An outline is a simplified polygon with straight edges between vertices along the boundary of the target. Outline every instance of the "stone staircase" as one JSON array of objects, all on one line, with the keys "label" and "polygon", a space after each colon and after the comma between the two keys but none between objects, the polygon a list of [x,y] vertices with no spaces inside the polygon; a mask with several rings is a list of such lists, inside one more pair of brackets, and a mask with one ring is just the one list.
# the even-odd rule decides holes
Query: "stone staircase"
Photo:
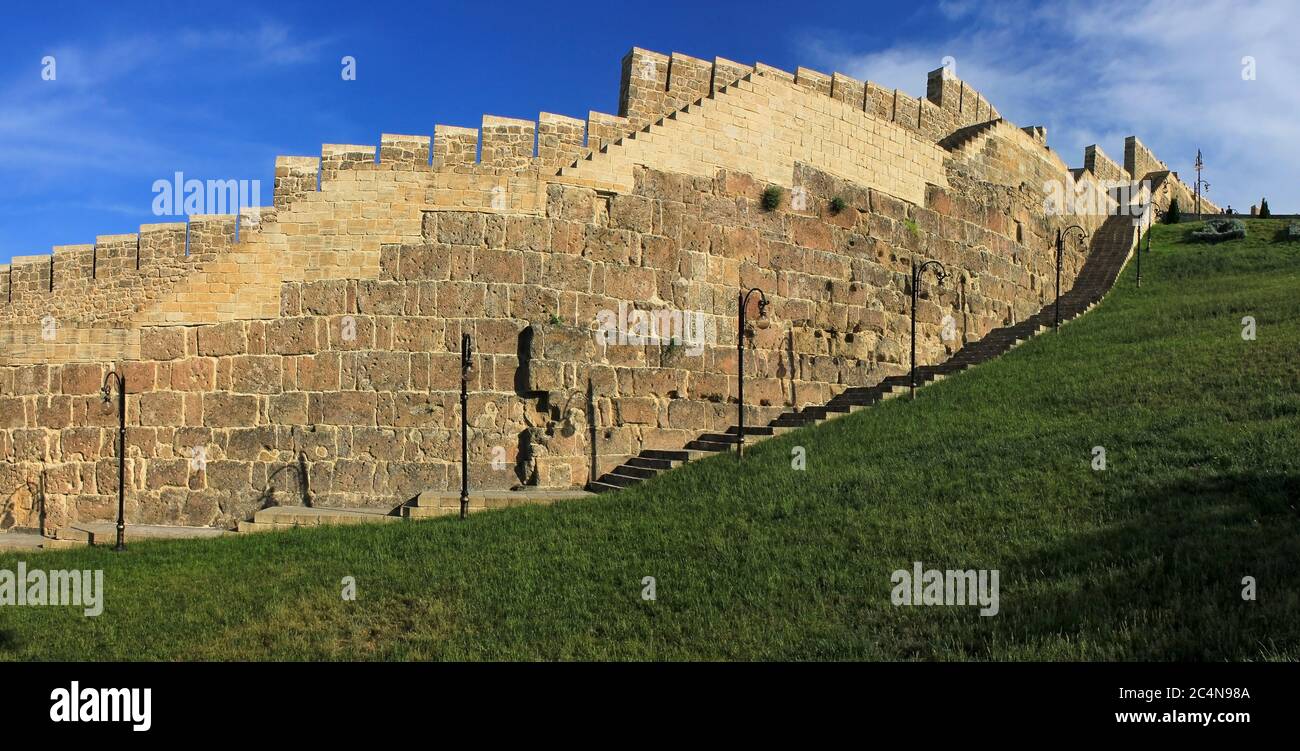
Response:
[{"label": "stone staircase", "polygon": [[556,174],[578,184],[600,187],[616,186],[625,191],[633,190],[631,167],[636,163],[647,161],[642,152],[659,146],[666,140],[676,124],[700,120],[719,97],[738,87],[752,86],[753,72],[726,86],[719,86],[715,91],[614,140],[604,144],[597,150],[588,151],[569,165],[561,168]]},{"label": "stone staircase", "polygon": [[[1135,247],[1134,227],[1130,217],[1112,216],[1096,233],[1092,250],[1073,287],[1060,298],[1061,322],[1074,319],[1096,306],[1113,285]],[[732,450],[739,441],[740,429],[734,425],[721,432],[709,432],[700,435],[681,450],[644,450],[590,484],[590,490],[602,493],[620,490],[640,483],[687,462]],[[848,388],[825,404],[785,412],[764,426],[746,426],[743,431],[748,444],[751,437],[760,440],[867,408],[884,400],[906,394],[910,387],[910,373],[888,377],[874,386]],[[1026,320],[993,330],[979,341],[965,346],[944,363],[917,367],[917,388],[997,357],[1039,333],[1051,329],[1056,318],[1054,301]]]},{"label": "stone staircase", "polygon": [[939,145],[949,151],[955,153],[963,152],[981,136],[992,131],[1005,121],[1001,118],[996,119],[961,128],[939,141]]}]

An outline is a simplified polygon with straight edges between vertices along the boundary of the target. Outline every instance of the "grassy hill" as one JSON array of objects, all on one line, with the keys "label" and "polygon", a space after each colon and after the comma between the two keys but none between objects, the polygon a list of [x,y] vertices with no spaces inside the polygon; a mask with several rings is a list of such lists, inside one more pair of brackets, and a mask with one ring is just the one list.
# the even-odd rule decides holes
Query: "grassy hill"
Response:
[{"label": "grassy hill", "polygon": [[[77,608],[0,608],[0,659],[588,659],[1297,660],[1300,652],[1300,244],[1275,241],[1285,222],[1254,220],[1247,239],[1210,247],[1185,242],[1194,224],[1157,228],[1139,292],[1132,263],[1099,309],[990,363],[924,389],[915,401],[895,400],[838,421],[756,445],[740,466],[730,455],[691,465],[614,497],[452,519],[366,527],[308,529],[207,541],[138,543],[125,554],[89,549],[25,556],[29,567],[104,569],[107,591],[104,615],[85,619]],[[918,561],[928,568],[999,569],[1000,614],[982,618],[974,607],[895,607],[890,601],[890,573]],[[356,578],[357,600],[341,600],[341,579]],[[642,600],[642,577],[656,577],[657,600]],[[1257,340],[1242,340],[1243,316],[1256,318]],[[806,449],[807,471],[790,468],[795,445]],[[1091,469],[1095,446],[1105,447],[1107,470]],[[1257,581],[1257,600],[1240,596],[1246,575]],[[0,569],[14,569],[19,557],[3,555]]]}]

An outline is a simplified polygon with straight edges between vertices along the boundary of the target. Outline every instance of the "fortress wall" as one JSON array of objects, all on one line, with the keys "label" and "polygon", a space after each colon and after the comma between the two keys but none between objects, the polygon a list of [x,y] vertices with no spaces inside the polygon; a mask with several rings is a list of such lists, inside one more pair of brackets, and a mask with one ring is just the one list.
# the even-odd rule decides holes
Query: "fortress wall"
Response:
[{"label": "fortress wall", "polygon": [[[1045,213],[1042,184],[1071,172],[1034,134],[994,122],[958,153],[936,146],[937,135],[999,118],[986,99],[940,72],[921,100],[844,76],[713,61],[650,54],[654,75],[624,89],[641,114],[687,102],[691,109],[629,139],[636,118],[592,113],[583,121],[543,113],[538,122],[485,118],[482,129],[435,127],[433,137],[384,135],[375,146],[325,145],[320,157],[278,157],[274,205],[255,217],[209,216],[114,237],[0,268],[0,300],[34,300],[25,325],[0,325],[0,525],[34,526],[42,477],[47,526],[115,516],[115,413],[104,410],[96,392],[108,367],[121,367],[128,379],[128,522],[229,526],[269,501],[301,503],[300,463],[320,505],[396,505],[423,490],[458,487],[459,342],[462,331],[474,336],[471,478],[474,487],[577,486],[645,448],[678,448],[701,432],[735,422],[736,292],[757,285],[768,293],[773,326],[757,332],[746,355],[747,421],[759,421],[906,370],[912,259],[939,259],[951,272],[944,286],[925,280],[918,312],[918,360],[933,364],[999,326],[1026,318],[1052,298],[1054,229],[1076,221],[1093,231],[1104,219]],[[702,348],[599,338],[599,325],[622,310],[698,316],[707,337]],[[61,284],[66,298],[140,295],[119,309],[105,298],[85,310],[107,317],[61,328],[56,341],[42,339],[37,310],[58,299]],[[1070,288],[1087,254],[1070,244],[1064,260],[1063,289]],[[788,188],[779,211],[761,210],[761,193],[771,182]]]},{"label": "fortress wall", "polygon": [[[917,253],[946,263],[953,275],[942,288],[927,280],[918,312],[920,362],[935,362],[994,327],[1025,317],[1041,305],[1050,252],[1014,242],[994,229],[993,211],[957,201],[934,186],[926,208],[801,164],[795,182],[810,195],[806,210],[761,211],[762,180],[723,171],[711,178],[638,169],[634,192],[612,195],[577,186],[550,184],[539,214],[422,206],[411,238],[378,245],[374,278],[304,277],[281,283],[276,313],[269,318],[143,327],[139,358],[121,364],[128,379],[128,519],[133,523],[231,524],[267,502],[271,487],[282,503],[299,503],[298,462],[309,468],[311,490],[320,505],[394,505],[424,490],[457,487],[459,334],[470,331],[476,344],[471,469],[474,487],[565,487],[585,482],[592,469],[590,428],[595,420],[596,472],[605,471],[643,448],[678,448],[701,430],[720,429],[735,419],[735,292],[754,284],[768,291],[773,327],[759,331],[747,358],[749,419],[758,420],[906,370],[910,262]],[[114,517],[116,414],[103,412],[97,391],[108,366],[102,362],[0,366],[0,514],[25,527],[34,524],[32,490],[44,472],[47,525]],[[601,312],[621,309],[678,310],[703,317],[706,343],[700,351],[652,344],[597,342]],[[386,195],[381,175],[400,185],[398,174],[364,167],[274,221],[282,229],[314,218],[322,225],[290,237],[322,243],[327,199],[358,191]],[[943,340],[944,316],[952,316],[956,339]],[[848,204],[838,215],[827,208],[834,195]],[[207,236],[222,238],[218,217]],[[1067,284],[1078,265],[1071,255]]]}]

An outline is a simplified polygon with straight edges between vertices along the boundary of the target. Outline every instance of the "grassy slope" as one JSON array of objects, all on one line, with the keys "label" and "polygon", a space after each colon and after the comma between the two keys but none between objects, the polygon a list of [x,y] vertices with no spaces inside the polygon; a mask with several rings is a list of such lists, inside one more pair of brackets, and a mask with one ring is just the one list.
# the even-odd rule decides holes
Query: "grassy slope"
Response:
[{"label": "grassy slope", "polygon": [[[1271,243],[1280,222],[1260,222],[1247,240],[1213,247],[1176,244],[1191,226],[1158,227],[1140,295],[1135,290],[1132,264],[1100,309],[991,363],[922,391],[915,403],[898,401],[756,446],[739,471],[731,456],[700,463],[609,499],[489,513],[472,518],[361,528],[318,529],[199,542],[136,544],[125,556],[97,549],[26,556],[32,567],[106,569],[107,612],[93,620],[70,608],[0,608],[0,657],[14,659],[481,659],[633,658],[638,659],[1300,659],[1300,438],[1300,244]],[[981,619],[974,608],[900,608],[890,605],[890,572],[919,560],[928,567],[1001,569],[1001,615]],[[1242,601],[1240,580],[1249,574],[1258,580],[1258,601]],[[340,579],[357,577],[359,600],[342,602]],[[657,602],[641,601],[641,577],[657,577]],[[1257,318],[1258,341],[1242,341],[1240,318]],[[789,468],[794,445],[807,448],[807,472]],[[1106,447],[1109,468],[1091,470],[1091,448]],[[18,557],[5,555],[0,567],[14,569]]]}]

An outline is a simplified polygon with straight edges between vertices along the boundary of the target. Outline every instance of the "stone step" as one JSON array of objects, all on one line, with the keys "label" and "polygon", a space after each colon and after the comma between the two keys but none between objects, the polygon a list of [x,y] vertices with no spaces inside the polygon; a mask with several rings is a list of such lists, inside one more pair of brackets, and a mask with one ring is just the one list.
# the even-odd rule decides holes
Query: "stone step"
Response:
[{"label": "stone step", "polygon": [[292,524],[261,523],[249,521],[239,521],[237,525],[237,532],[241,534],[248,533],[272,531],[280,531],[294,529],[300,525]]},{"label": "stone step", "polygon": [[850,395],[846,394],[842,394],[831,400],[837,404],[844,404],[852,407],[869,407],[878,403],[882,400],[881,394],[854,394]]},{"label": "stone step", "polygon": [[711,443],[720,443],[733,444],[739,442],[739,436],[729,430],[727,433],[704,433],[698,436],[696,440]]},{"label": "stone step", "polygon": [[[745,436],[769,436],[773,435],[773,430],[769,427],[754,426],[746,425],[744,429]],[[733,436],[738,435],[740,431],[738,426],[734,425],[726,429],[726,434]]]},{"label": "stone step", "polygon": [[[229,534],[228,530],[205,527],[173,526],[167,525],[134,525],[127,523],[124,532],[124,542],[128,544],[144,540],[163,540],[209,538],[217,537]],[[95,545],[115,545],[117,540],[116,522],[77,522],[55,530],[55,539],[69,542]]]},{"label": "stone step", "polygon": [[659,473],[659,469],[640,467],[626,463],[616,468],[613,472],[625,476],[642,479],[647,479],[655,476]]},{"label": "stone step", "polygon": [[286,526],[320,526],[377,523],[385,523],[399,520],[393,509],[369,508],[333,508],[277,506],[256,511],[252,521],[257,524],[270,524]]},{"label": "stone step", "polygon": [[641,452],[641,456],[653,459],[662,459],[672,461],[684,462],[688,461],[692,458],[690,452],[685,450],[672,450],[646,449]]},{"label": "stone step", "polygon": [[614,472],[603,474],[599,479],[599,482],[623,488],[638,484],[642,482],[642,478],[625,475]]},{"label": "stone step", "polygon": [[656,470],[668,470],[680,465],[684,462],[664,459],[660,459],[643,456],[636,456],[625,462],[625,466]]},{"label": "stone step", "polygon": [[788,431],[811,426],[817,424],[818,420],[808,416],[798,417],[779,418],[769,423],[774,430],[788,432]]},{"label": "stone step", "polygon": [[686,448],[701,451],[715,453],[727,452],[731,450],[734,444],[729,442],[724,443],[704,441],[696,439],[686,444]]},{"label": "stone step", "polygon": [[[508,508],[523,505],[549,504],[557,501],[590,498],[593,493],[580,489],[567,489],[555,490],[528,488],[519,490],[498,490],[470,491],[467,503],[469,510]],[[403,518],[423,518],[460,512],[460,491],[424,491],[411,502],[401,507],[399,512]]]}]

